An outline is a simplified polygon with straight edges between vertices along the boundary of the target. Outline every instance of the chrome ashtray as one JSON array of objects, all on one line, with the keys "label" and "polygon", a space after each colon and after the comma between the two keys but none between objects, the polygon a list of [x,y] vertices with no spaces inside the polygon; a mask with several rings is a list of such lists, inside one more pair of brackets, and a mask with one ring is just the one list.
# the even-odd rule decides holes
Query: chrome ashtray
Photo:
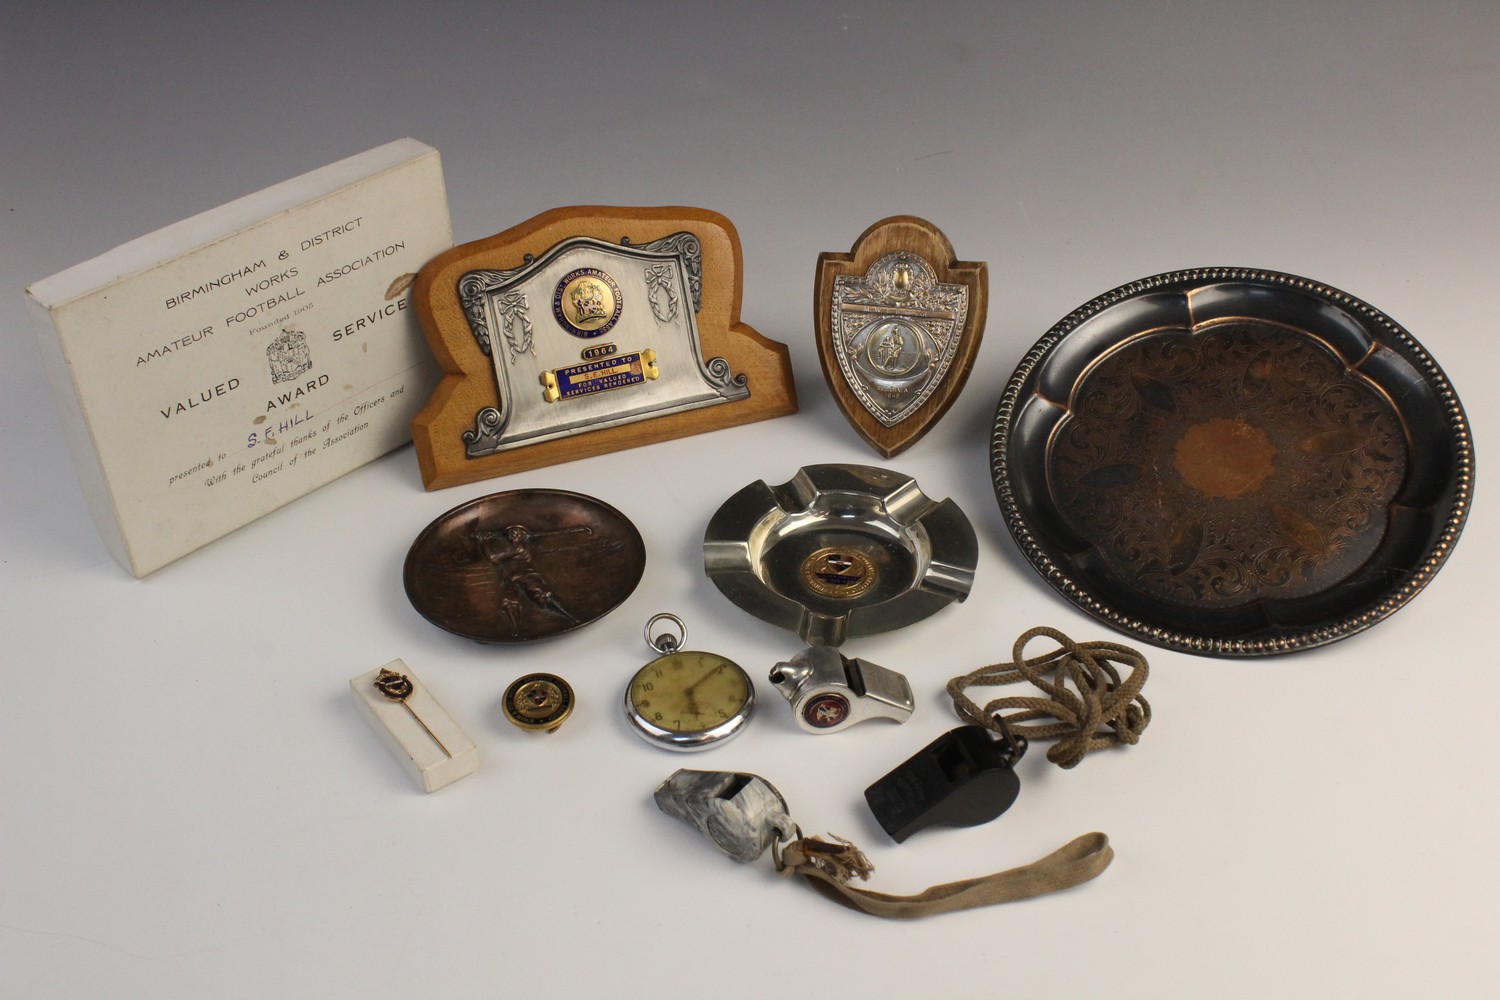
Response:
[{"label": "chrome ashtray", "polygon": [[890,631],[919,621],[969,594],[977,559],[977,540],[969,521],[954,501],[927,498],[913,478],[887,469],[855,465],[831,464],[803,467],[789,482],[773,487],[760,480],[736,492],[715,512],[704,535],[705,573],[733,603],[764,621],[793,630],[810,645],[839,645],[849,638]]}]

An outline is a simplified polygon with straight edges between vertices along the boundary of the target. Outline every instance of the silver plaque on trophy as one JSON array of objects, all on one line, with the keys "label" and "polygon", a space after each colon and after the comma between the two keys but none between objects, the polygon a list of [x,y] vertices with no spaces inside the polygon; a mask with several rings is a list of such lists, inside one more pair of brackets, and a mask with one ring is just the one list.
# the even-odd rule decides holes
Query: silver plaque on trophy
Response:
[{"label": "silver plaque on trophy", "polygon": [[477,457],[592,430],[749,397],[745,375],[733,372],[725,358],[703,358],[695,318],[702,302],[702,261],[698,237],[682,231],[644,245],[612,244],[590,237],[573,237],[511,270],[472,270],[458,282],[459,299],[477,343],[493,363],[500,406],[482,408],[463,437],[467,456]]}]

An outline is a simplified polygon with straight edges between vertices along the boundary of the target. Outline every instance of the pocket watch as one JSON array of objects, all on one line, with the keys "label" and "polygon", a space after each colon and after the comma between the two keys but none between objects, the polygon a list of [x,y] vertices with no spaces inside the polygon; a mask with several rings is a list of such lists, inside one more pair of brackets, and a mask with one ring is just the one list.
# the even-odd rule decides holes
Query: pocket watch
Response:
[{"label": "pocket watch", "polygon": [[[624,710],[631,727],[651,744],[674,751],[697,751],[712,747],[737,735],[750,719],[754,705],[754,686],[748,674],[733,661],[712,652],[680,649],[686,637],[686,625],[675,615],[661,612],[648,620],[644,632],[647,645],[662,655],[639,668],[625,691]],[[653,636],[655,626],[664,622],[673,627]]]}]

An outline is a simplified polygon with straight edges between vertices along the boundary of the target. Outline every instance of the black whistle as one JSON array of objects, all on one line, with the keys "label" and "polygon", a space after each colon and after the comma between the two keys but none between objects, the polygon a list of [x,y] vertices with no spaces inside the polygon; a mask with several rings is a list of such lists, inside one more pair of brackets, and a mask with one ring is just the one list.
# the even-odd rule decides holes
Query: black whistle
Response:
[{"label": "black whistle", "polygon": [[1015,737],[993,739],[985,727],[967,724],[943,735],[866,789],[865,797],[880,826],[898,843],[928,826],[974,826],[993,820],[1010,807],[1017,797],[1021,786],[1012,766],[1025,750],[1025,740]]}]

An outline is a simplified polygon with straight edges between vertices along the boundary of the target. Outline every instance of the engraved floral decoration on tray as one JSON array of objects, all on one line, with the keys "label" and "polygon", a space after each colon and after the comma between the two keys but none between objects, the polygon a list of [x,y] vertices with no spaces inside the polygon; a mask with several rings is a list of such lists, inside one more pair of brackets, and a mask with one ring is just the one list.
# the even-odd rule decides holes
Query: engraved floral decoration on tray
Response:
[{"label": "engraved floral decoration on tray", "polygon": [[1154,598],[1187,607],[1217,609],[1313,595],[1341,582],[1369,559],[1386,535],[1389,506],[1406,478],[1409,457],[1401,421],[1387,396],[1316,338],[1266,322],[1238,319],[1188,330],[1158,330],[1126,340],[1100,358],[1075,386],[1068,414],[1055,429],[1048,447],[1047,476],[1055,504],[1071,529],[1093,546],[1115,576]]}]

